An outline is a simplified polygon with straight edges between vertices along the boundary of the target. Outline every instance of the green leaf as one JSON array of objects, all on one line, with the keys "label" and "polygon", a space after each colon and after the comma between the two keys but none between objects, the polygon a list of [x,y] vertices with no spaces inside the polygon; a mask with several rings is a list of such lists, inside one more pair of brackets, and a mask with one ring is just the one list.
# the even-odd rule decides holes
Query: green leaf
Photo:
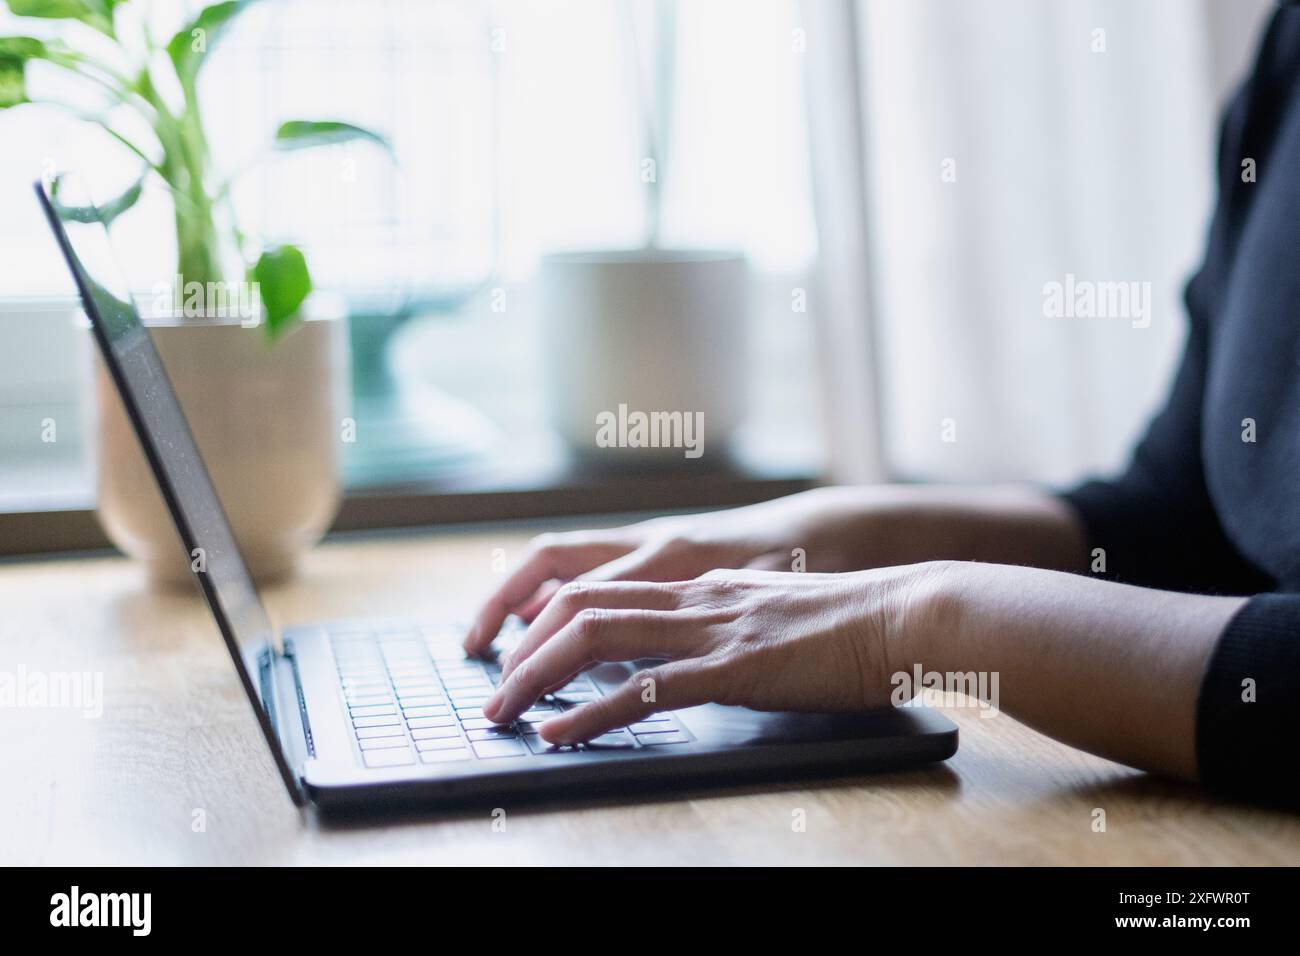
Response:
[{"label": "green leaf", "polygon": [[28,62],[38,59],[45,60],[64,67],[74,68],[79,61],[78,55],[59,40],[46,41],[26,36],[0,37],[0,110],[31,101],[26,96],[25,71]]},{"label": "green leaf", "polygon": [[37,38],[25,36],[9,36],[0,38],[0,57],[12,57],[26,60],[27,59],[42,58],[48,56],[48,48],[45,42]]},{"label": "green leaf", "polygon": [[122,214],[134,206],[142,194],[144,183],[149,171],[146,169],[135,182],[116,198],[104,203],[99,206],[100,218],[107,227]]},{"label": "green leaf", "polygon": [[375,143],[391,153],[392,147],[388,140],[380,134],[355,125],[336,121],[312,121],[294,120],[283,123],[276,132],[274,147],[279,150],[294,150],[361,140]]},{"label": "green leaf", "polygon": [[282,245],[265,250],[250,271],[250,280],[258,283],[261,300],[265,311],[267,331],[270,338],[275,338],[292,326],[295,317],[312,288],[312,283],[303,252],[293,245]]},{"label": "green leaf", "polygon": [[150,171],[146,168],[135,182],[122,193],[113,199],[97,205],[85,206],[70,206],[60,203],[59,196],[61,179],[57,175],[52,182],[50,190],[51,197],[62,220],[89,223],[101,222],[106,227],[135,204],[141,196],[145,179]]},{"label": "green leaf", "polygon": [[256,0],[226,0],[204,8],[191,23],[174,35],[167,45],[167,51],[182,82],[188,84],[193,82],[208,53],[232,20]]},{"label": "green leaf", "polygon": [[88,0],[6,0],[7,5],[12,13],[19,16],[58,19],[81,19],[96,12],[103,13],[103,4],[91,4]]},{"label": "green leaf", "polygon": [[113,9],[120,0],[5,0],[9,9],[14,15],[46,19],[75,19],[87,23],[99,31],[111,36],[113,32]]},{"label": "green leaf", "polygon": [[39,39],[23,36],[0,37],[0,110],[28,102],[25,83],[25,70],[27,62],[33,59],[48,57],[49,51],[45,43]]},{"label": "green leaf", "polygon": [[0,54],[0,110],[10,108],[28,102],[25,84],[25,60]]}]

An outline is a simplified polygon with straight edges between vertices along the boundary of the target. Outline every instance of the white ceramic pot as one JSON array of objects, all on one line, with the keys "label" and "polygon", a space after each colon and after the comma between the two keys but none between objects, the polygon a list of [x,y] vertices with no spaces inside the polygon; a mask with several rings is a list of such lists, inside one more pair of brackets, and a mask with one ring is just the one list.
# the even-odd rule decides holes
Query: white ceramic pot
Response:
[{"label": "white ceramic pot", "polygon": [[[543,257],[540,271],[542,323],[548,398],[552,422],[571,449],[584,458],[611,463],[683,464],[724,454],[744,409],[749,270],[741,253],[687,250],[644,249],[628,251],[562,253]],[[641,423],[650,425],[640,441],[636,430]]]},{"label": "white ceramic pot", "polygon": [[[16,491],[21,502],[31,493],[38,495],[56,489],[67,492],[69,482],[79,484],[76,479],[78,456],[82,447],[81,416],[78,400],[83,374],[81,351],[84,345],[78,333],[79,303],[72,296],[0,300],[0,340],[6,344],[0,351],[0,470],[18,476],[17,485],[0,488],[0,499]],[[51,483],[51,473],[57,471],[58,477]]]},{"label": "white ceramic pot", "polygon": [[[336,315],[310,317],[272,345],[266,341],[263,328],[243,328],[237,320],[167,319],[147,322],[241,548],[256,579],[263,584],[289,574],[299,555],[326,532],[340,504],[340,444],[344,434],[348,370],[345,318]],[[98,516],[108,536],[124,553],[143,562],[155,583],[180,584],[191,578],[188,561],[112,382],[96,352],[96,407]]]}]

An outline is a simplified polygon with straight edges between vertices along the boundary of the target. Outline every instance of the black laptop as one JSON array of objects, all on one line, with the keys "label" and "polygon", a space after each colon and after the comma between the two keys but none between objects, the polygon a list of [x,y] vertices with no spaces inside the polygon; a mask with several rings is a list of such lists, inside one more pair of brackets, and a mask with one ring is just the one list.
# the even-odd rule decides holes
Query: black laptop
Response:
[{"label": "black laptop", "polygon": [[79,290],[99,347],[178,531],[178,561],[203,549],[207,569],[194,573],[293,801],[327,810],[429,805],[580,795],[603,791],[857,773],[945,760],[957,749],[957,729],[941,715],[923,708],[887,709],[850,715],[763,713],[716,704],[657,714],[583,744],[558,748],[546,744],[534,730],[547,716],[605,693],[633,674],[633,664],[603,664],[539,701],[516,721],[500,726],[484,718],[481,709],[500,676],[493,659],[468,659],[460,647],[461,630],[449,621],[365,620],[302,624],[277,633],[270,624],[152,340],[139,319],[94,205],[75,177],[64,177],[35,188]]}]

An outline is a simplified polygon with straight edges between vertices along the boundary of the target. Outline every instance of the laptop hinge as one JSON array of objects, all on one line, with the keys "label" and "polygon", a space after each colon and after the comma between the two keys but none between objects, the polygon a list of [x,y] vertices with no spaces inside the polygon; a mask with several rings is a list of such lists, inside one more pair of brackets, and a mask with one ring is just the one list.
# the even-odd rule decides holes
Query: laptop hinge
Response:
[{"label": "laptop hinge", "polygon": [[310,752],[310,735],[296,665],[293,659],[291,643],[286,642],[284,653],[276,653],[272,648],[268,648],[261,663],[261,688],[264,700],[268,702],[267,712],[279,746],[276,762],[295,803],[301,806],[307,802],[301,781],[303,767]]}]

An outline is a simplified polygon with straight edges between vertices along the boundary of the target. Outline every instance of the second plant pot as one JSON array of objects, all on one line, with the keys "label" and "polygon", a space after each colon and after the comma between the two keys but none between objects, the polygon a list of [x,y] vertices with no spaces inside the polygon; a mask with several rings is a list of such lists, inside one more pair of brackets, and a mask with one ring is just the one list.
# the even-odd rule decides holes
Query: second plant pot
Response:
[{"label": "second plant pot", "polygon": [[541,268],[542,316],[548,398],[553,425],[577,457],[600,466],[693,467],[693,459],[707,457],[710,462],[725,458],[744,408],[748,273],[745,257],[733,251],[644,249],[562,253],[543,257]]}]

